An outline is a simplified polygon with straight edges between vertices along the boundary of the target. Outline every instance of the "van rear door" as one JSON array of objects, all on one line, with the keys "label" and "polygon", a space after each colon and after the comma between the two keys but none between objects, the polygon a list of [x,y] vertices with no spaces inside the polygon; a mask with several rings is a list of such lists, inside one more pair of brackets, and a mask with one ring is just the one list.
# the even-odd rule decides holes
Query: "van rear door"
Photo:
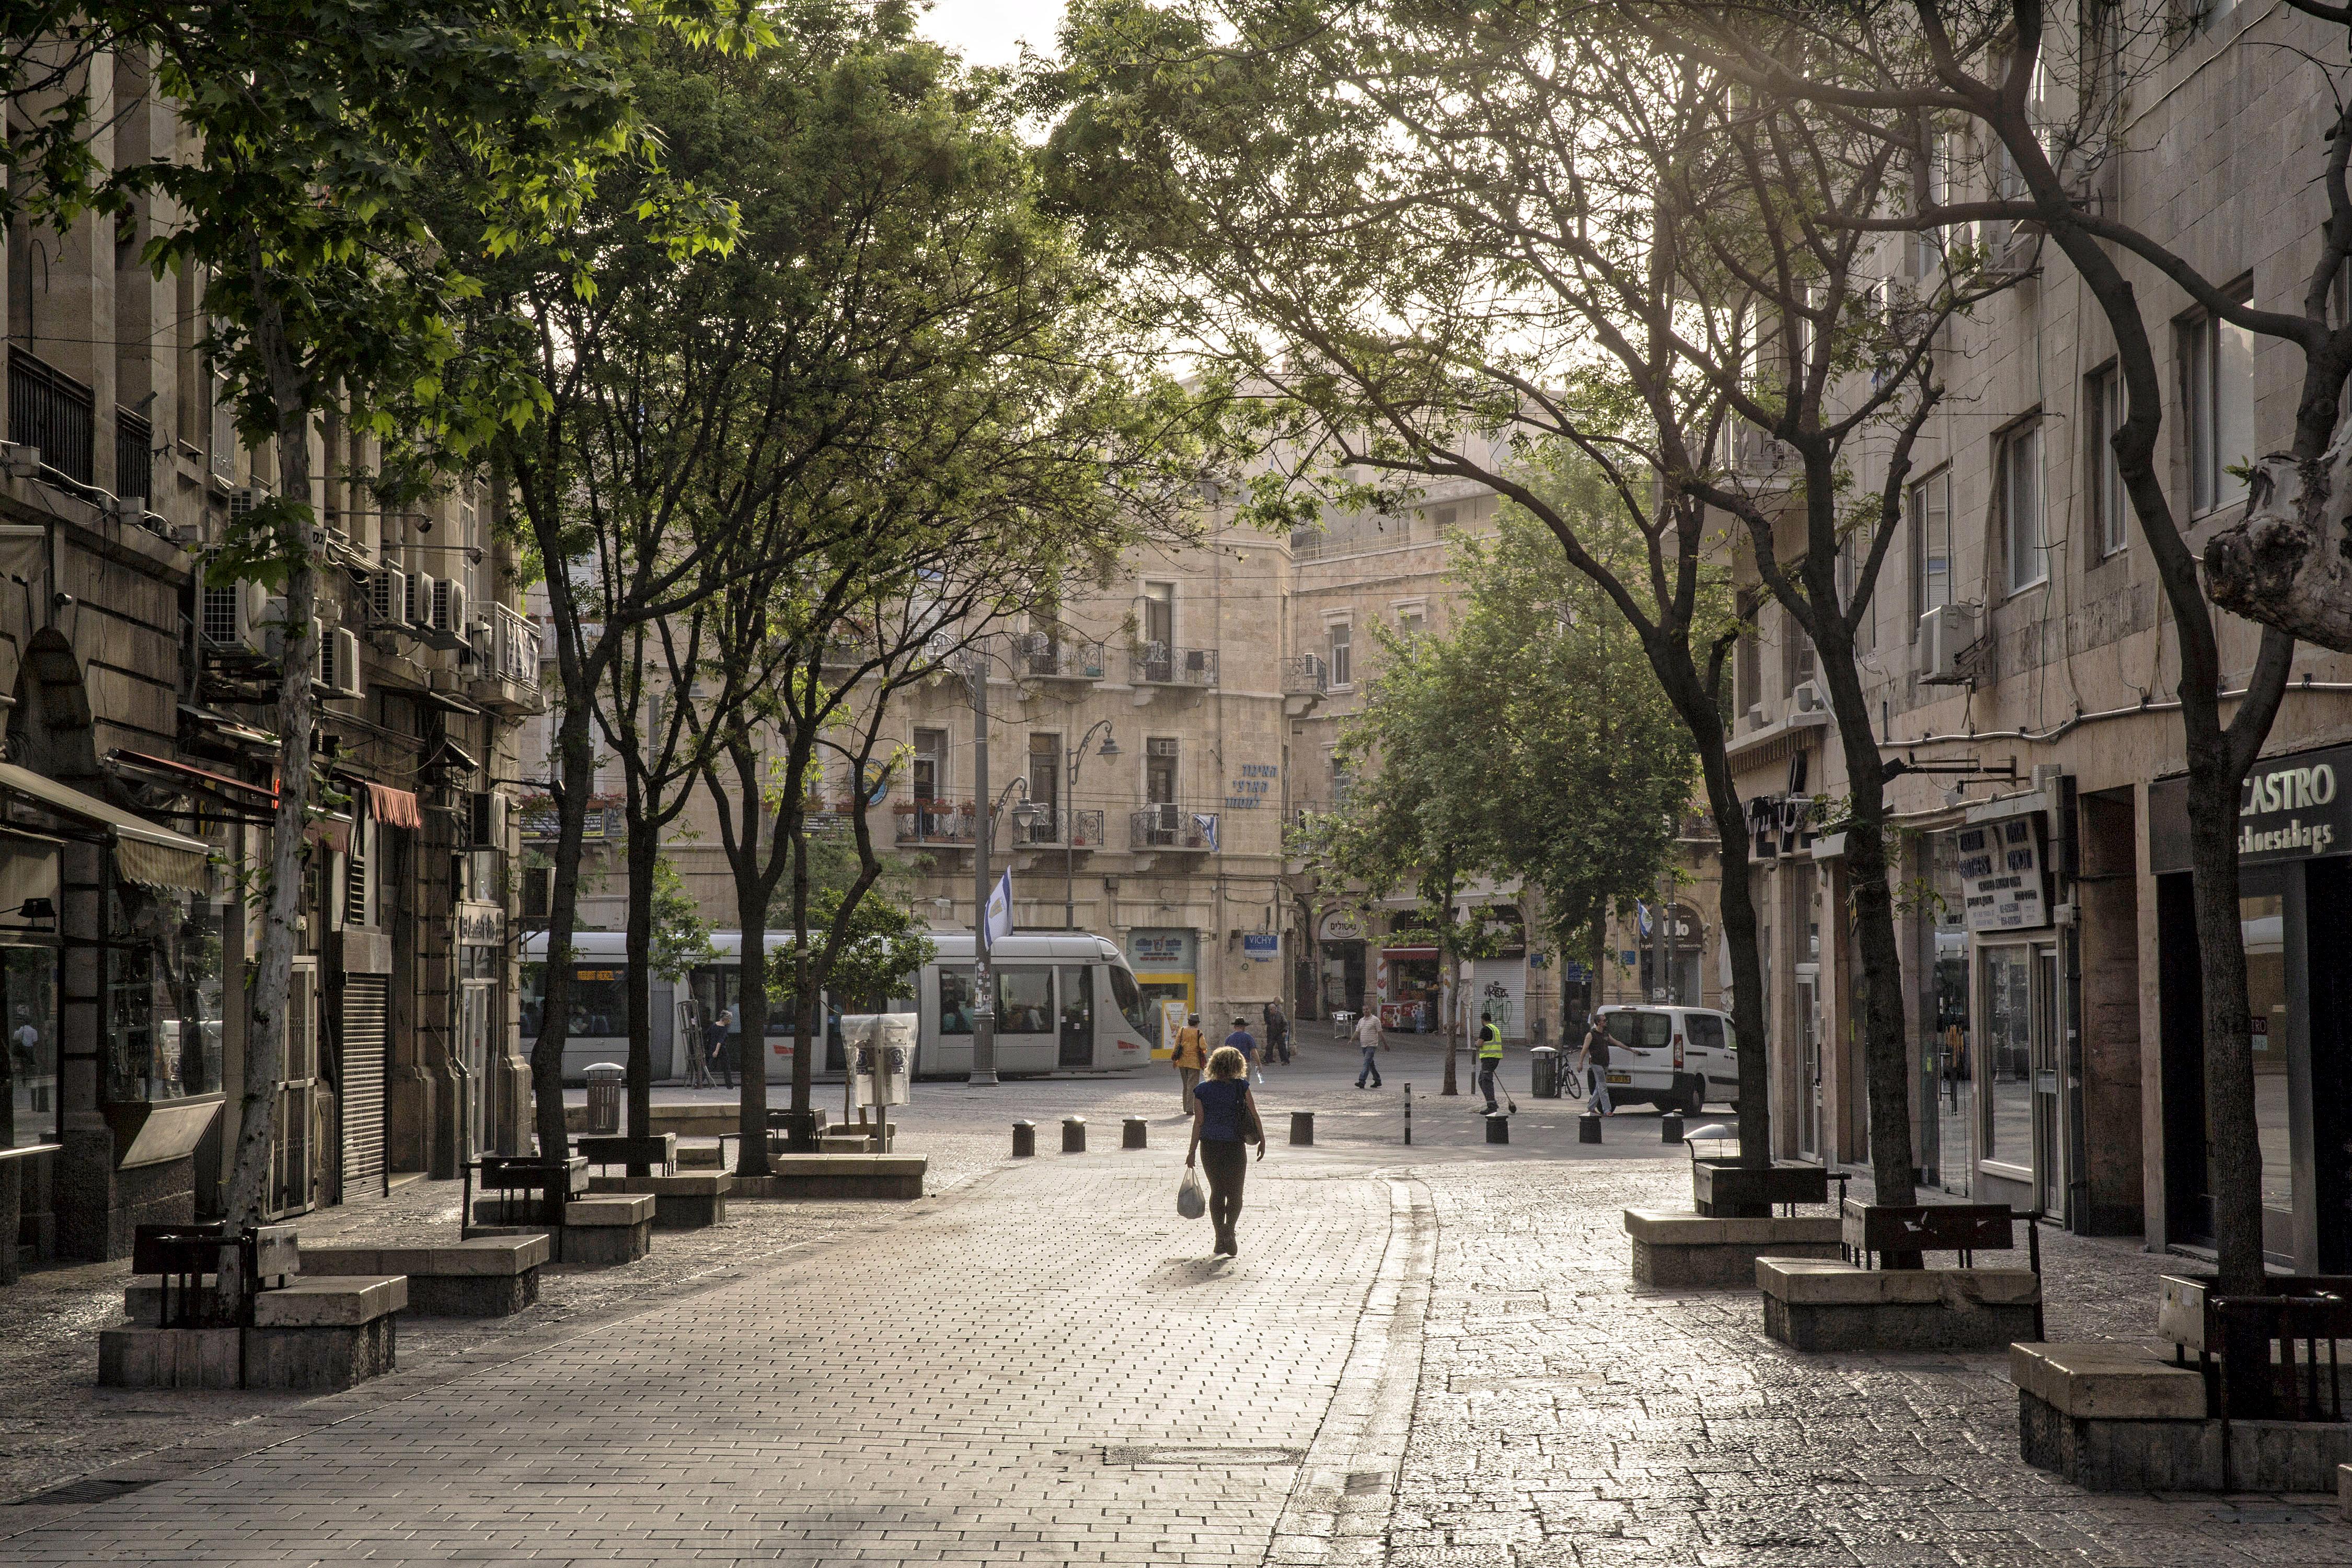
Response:
[{"label": "van rear door", "polygon": [[1672,1087],[1671,1046],[1673,1032],[1673,1016],[1666,1012],[1643,1009],[1622,1009],[1604,1014],[1605,1026],[1612,1043],[1612,1056],[1606,1080],[1612,1086],[1654,1089]]},{"label": "van rear door", "polygon": [[1695,1012],[1685,1015],[1686,1069],[1705,1074],[1708,1100],[1735,1099],[1738,1091],[1738,1061],[1730,1047],[1731,1032],[1727,1021],[1713,1013]]}]

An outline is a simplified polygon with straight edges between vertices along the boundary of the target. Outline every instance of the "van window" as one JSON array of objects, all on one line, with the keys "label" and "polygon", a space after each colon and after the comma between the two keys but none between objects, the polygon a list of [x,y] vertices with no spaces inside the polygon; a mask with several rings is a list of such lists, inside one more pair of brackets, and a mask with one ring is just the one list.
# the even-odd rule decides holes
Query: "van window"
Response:
[{"label": "van window", "polygon": [[1692,1014],[1685,1016],[1686,1043],[1692,1047],[1717,1050],[1724,1048],[1726,1032],[1721,1019],[1712,1015]]},{"label": "van window", "polygon": [[1672,1032],[1670,1016],[1664,1013],[1643,1011],[1620,1011],[1606,1015],[1607,1031],[1616,1043],[1640,1048],[1658,1048],[1669,1045]]}]

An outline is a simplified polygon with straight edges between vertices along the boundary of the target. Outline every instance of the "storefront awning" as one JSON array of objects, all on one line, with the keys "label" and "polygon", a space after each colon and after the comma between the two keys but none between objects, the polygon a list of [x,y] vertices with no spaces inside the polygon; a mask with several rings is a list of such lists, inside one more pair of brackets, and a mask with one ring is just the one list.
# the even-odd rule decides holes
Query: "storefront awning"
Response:
[{"label": "storefront awning", "polygon": [[368,781],[366,786],[370,798],[370,814],[382,825],[413,830],[421,830],[424,825],[416,794]]},{"label": "storefront awning", "polygon": [[232,802],[242,808],[265,811],[275,809],[278,798],[275,787],[256,784],[183,763],[125,750],[110,753],[109,761],[115,764],[184,783]]},{"label": "storefront awning", "polygon": [[154,825],[129,812],[16,764],[0,763],[0,788],[14,792],[55,811],[107,827],[115,845],[118,874],[143,885],[209,893],[211,882],[206,862],[212,847],[201,840]]}]

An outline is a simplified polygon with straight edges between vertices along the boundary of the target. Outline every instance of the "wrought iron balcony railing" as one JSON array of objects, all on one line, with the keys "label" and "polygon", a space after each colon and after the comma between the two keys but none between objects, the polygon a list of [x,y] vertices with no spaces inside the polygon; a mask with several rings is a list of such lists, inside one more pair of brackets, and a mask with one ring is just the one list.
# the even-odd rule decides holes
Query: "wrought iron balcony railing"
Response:
[{"label": "wrought iron balcony railing", "polygon": [[1060,638],[1049,633],[1029,633],[1015,639],[1013,667],[1016,675],[1031,679],[1080,680],[1099,680],[1105,679],[1108,668],[1103,644]]},{"label": "wrought iron balcony railing", "polygon": [[1216,812],[1197,811],[1185,803],[1158,803],[1130,812],[1130,847],[1137,849],[1165,849],[1209,852],[1219,849],[1220,817]]},{"label": "wrought iron balcony railing", "polygon": [[1312,654],[1302,654],[1284,660],[1282,666],[1282,691],[1285,696],[1319,696],[1328,692],[1329,683],[1328,664],[1322,657]]},{"label": "wrought iron balcony railing", "polygon": [[1212,689],[1218,687],[1218,650],[1181,648],[1160,642],[1147,643],[1130,652],[1132,683]]},{"label": "wrought iron balcony railing", "polygon": [[42,465],[82,485],[94,484],[94,395],[91,389],[22,349],[9,349],[10,441],[40,449]]}]

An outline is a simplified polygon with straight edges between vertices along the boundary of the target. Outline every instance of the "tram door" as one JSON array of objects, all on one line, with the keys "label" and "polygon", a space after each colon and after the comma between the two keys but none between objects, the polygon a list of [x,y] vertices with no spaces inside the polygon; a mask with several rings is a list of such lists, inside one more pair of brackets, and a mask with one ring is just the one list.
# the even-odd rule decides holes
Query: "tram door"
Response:
[{"label": "tram door", "polygon": [[1093,971],[1089,965],[1059,965],[1059,1031],[1057,1066],[1066,1068],[1091,1068],[1095,1063],[1095,1038]]}]

